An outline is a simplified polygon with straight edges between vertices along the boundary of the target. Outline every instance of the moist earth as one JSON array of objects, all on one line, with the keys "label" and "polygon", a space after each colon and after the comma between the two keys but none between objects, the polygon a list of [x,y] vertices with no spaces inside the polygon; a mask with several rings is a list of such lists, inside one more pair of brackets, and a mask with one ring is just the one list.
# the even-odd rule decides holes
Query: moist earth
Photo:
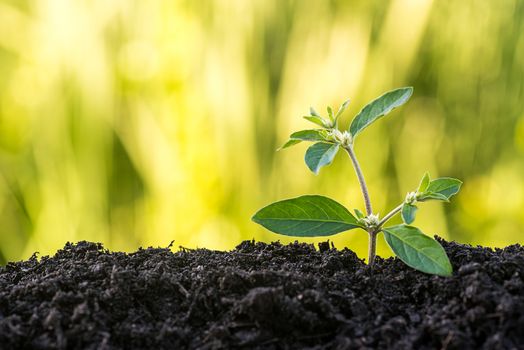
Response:
[{"label": "moist earth", "polygon": [[229,252],[183,249],[173,253],[170,248],[142,249],[130,254],[107,251],[101,244],[85,242],[68,244],[53,257],[32,258],[0,267],[0,349],[348,349],[524,349],[524,248],[518,245],[497,249],[462,245],[438,239],[447,251],[454,268],[453,278],[433,276],[414,271],[397,259],[377,259],[373,271],[349,249],[336,250],[325,241],[317,251],[313,245],[301,243],[287,245],[245,241]]}]

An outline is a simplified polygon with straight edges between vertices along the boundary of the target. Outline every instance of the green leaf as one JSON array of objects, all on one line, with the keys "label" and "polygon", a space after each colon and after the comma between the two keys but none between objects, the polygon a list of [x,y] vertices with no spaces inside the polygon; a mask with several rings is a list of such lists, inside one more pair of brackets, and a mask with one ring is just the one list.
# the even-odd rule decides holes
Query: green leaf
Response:
[{"label": "green leaf", "polygon": [[320,116],[313,107],[310,107],[310,115],[313,116],[320,117]]},{"label": "green leaf", "polygon": [[287,148],[302,142],[302,140],[294,139],[290,139],[283,145],[279,148],[276,150],[279,151],[283,149]]},{"label": "green leaf", "polygon": [[414,205],[408,204],[409,203],[404,203],[402,207],[401,214],[403,221],[407,224],[411,224],[415,219],[416,212],[418,208]]},{"label": "green leaf", "polygon": [[318,116],[304,116],[303,118],[309,121],[322,127],[327,128],[329,127],[329,123],[325,120],[322,118]]},{"label": "green leaf", "polygon": [[282,146],[277,150],[280,150],[294,145],[299,143],[303,141],[327,141],[327,131],[323,130],[313,129],[315,130],[304,130],[292,133],[288,141]]},{"label": "green leaf", "polygon": [[358,219],[362,219],[366,216],[358,209],[354,209],[354,211]]},{"label": "green leaf", "polygon": [[327,136],[327,132],[324,130],[303,130],[292,133],[289,138],[292,140],[311,141],[326,141]]},{"label": "green leaf", "polygon": [[362,227],[354,216],[343,206],[337,202],[329,198],[316,195],[307,195],[273,203],[259,210],[252,218],[253,221],[263,226],[273,232],[285,235],[306,237],[325,236],[331,235],[358,227]]},{"label": "green leaf", "polygon": [[430,200],[443,200],[441,201],[449,202],[449,198],[444,195],[439,193],[427,192],[425,192],[423,193],[417,197],[417,201],[422,202]]},{"label": "green leaf", "polygon": [[335,116],[335,120],[337,120],[340,115],[346,110],[349,104],[350,100],[345,100],[341,105]]},{"label": "green leaf", "polygon": [[462,181],[454,178],[444,177],[442,178],[438,178],[430,182],[426,190],[428,192],[435,194],[440,194],[444,196],[448,199],[459,191],[462,184]]},{"label": "green leaf", "polygon": [[409,266],[425,273],[434,274],[444,276],[451,276],[452,272],[452,267],[448,258],[442,246],[435,240],[422,233],[418,228],[402,224],[395,226],[383,229],[386,241],[396,255],[405,263]]},{"label": "green leaf", "polygon": [[389,113],[395,108],[400,106],[406,102],[411,96],[413,91],[413,87],[404,87],[406,88],[401,88],[387,92],[373,101],[371,102],[362,109],[353,120],[349,130],[353,137],[356,137],[362,130],[381,117]]},{"label": "green leaf", "polygon": [[305,161],[307,166],[313,173],[318,174],[321,167],[329,165],[333,160],[339,149],[339,144],[335,144],[322,142],[318,142],[307,149],[305,156]]},{"label": "green leaf", "polygon": [[422,193],[426,191],[430,181],[430,177],[428,172],[426,172],[423,177],[421,181],[417,190],[417,192]]},{"label": "green leaf", "polygon": [[334,121],[335,120],[333,111],[331,107],[329,105],[327,108],[327,112],[329,117],[331,121]]}]

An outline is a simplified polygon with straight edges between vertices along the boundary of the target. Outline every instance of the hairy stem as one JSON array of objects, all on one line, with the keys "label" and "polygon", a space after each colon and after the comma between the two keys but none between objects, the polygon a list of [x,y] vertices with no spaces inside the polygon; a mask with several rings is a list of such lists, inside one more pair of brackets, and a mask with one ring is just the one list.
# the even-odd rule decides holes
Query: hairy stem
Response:
[{"label": "hairy stem", "polygon": [[351,145],[344,148],[347,152],[351,160],[357,176],[361,189],[364,199],[367,216],[368,215],[372,214],[372,207],[367,187],[363,174],[357,159]]},{"label": "hairy stem", "polygon": [[[365,180],[360,166],[351,145],[344,147],[347,152],[351,160],[357,176],[361,189],[365,203],[366,213],[368,216],[373,213],[372,208],[371,202],[369,194]],[[368,231],[369,236],[368,257],[368,264],[370,267],[373,266],[376,254],[376,239],[377,233],[373,229]]]},{"label": "hairy stem", "polygon": [[379,229],[391,218],[396,214],[401,211],[404,203],[401,204],[392,210],[379,221],[378,227]]},{"label": "hairy stem", "polygon": [[378,233],[373,231],[369,231],[369,236],[368,255],[368,264],[371,268],[373,266],[376,255],[376,241],[377,235]]}]

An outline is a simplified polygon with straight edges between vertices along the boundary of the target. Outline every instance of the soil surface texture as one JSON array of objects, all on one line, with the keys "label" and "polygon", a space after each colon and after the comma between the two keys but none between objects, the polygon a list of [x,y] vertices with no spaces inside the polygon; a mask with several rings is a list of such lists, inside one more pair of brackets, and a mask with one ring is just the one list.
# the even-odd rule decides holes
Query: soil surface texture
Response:
[{"label": "soil surface texture", "polygon": [[396,259],[377,259],[373,272],[349,249],[338,250],[323,242],[318,251],[312,245],[300,243],[287,245],[244,242],[229,252],[183,249],[175,253],[168,249],[143,249],[131,254],[109,252],[99,244],[84,242],[68,244],[54,256],[14,263],[0,268],[0,349],[347,349],[524,349],[524,248],[518,245],[493,250],[441,241],[454,267],[454,275],[450,278],[427,275],[413,270]]}]

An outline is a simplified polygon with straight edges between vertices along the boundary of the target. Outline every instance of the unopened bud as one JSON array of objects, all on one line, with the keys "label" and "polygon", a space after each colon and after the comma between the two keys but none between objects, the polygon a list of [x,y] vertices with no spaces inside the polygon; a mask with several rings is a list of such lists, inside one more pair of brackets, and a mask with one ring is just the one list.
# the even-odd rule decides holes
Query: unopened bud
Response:
[{"label": "unopened bud", "polygon": [[417,192],[408,192],[405,199],[405,203],[412,205],[416,203],[417,201]]},{"label": "unopened bud", "polygon": [[333,129],[330,133],[331,137],[337,142],[343,146],[350,146],[352,143],[353,139],[351,134],[347,131],[341,132],[341,131],[337,129]]},{"label": "unopened bud", "polygon": [[380,222],[378,214],[369,214],[368,216],[360,220],[361,224],[362,222],[366,228],[372,229],[377,228]]}]

